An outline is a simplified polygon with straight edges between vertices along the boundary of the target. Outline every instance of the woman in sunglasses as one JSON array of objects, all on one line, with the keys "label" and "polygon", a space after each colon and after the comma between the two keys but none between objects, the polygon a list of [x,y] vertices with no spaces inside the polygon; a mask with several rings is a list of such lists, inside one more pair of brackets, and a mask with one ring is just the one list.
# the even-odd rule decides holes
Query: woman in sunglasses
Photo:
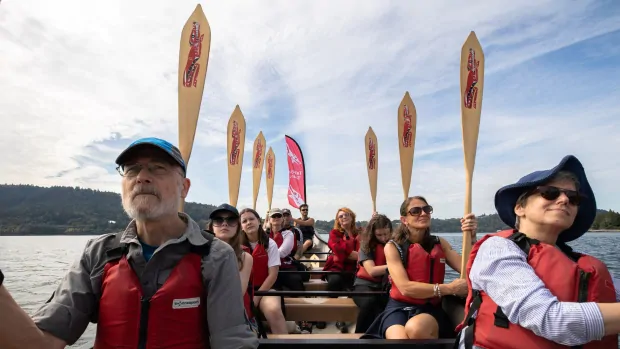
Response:
[{"label": "woman in sunglasses", "polygon": [[[450,283],[444,284],[445,263],[460,274],[461,266],[461,257],[445,239],[430,234],[431,216],[433,209],[424,197],[414,196],[405,200],[400,207],[401,223],[384,249],[391,285],[388,302],[384,311],[370,327],[367,333],[368,337],[374,337],[390,339],[421,339],[454,338],[455,334],[453,325],[442,308],[441,299],[442,295],[455,295],[464,296],[468,293],[466,280],[458,278]],[[472,213],[461,219],[461,231],[472,233],[472,242],[476,239],[477,220]]]},{"label": "woman in sunglasses", "polygon": [[499,189],[495,196],[495,207],[502,221],[513,229],[487,235],[473,246],[467,266],[469,292],[465,310],[466,318],[456,330],[461,330],[458,341],[461,348],[559,348],[578,346],[585,348],[618,348],[618,335],[620,327],[619,283],[611,277],[605,265],[594,257],[574,252],[566,243],[577,239],[587,232],[596,217],[596,201],[582,165],[575,156],[567,156],[553,169],[533,172],[521,178],[518,182]]},{"label": "woman in sunglasses", "polygon": [[219,239],[229,244],[235,253],[239,266],[239,274],[241,279],[242,293],[247,314],[254,331],[257,331],[257,323],[253,316],[252,310],[250,306],[250,301],[253,296],[253,289],[250,278],[253,266],[253,256],[244,251],[242,247],[243,233],[241,229],[240,216],[236,208],[228,204],[222,204],[215,209],[210,215],[210,220],[207,229],[212,232]]}]

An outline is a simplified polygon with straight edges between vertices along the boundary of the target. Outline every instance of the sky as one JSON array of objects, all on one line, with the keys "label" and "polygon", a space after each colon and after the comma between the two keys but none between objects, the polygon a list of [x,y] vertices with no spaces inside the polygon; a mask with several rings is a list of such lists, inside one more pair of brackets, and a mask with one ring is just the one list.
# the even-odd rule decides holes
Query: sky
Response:
[{"label": "sky", "polygon": [[[331,221],[341,206],[351,207],[361,221],[371,217],[372,204],[365,164],[364,135],[371,125],[378,138],[378,179],[377,210],[396,220],[403,197],[397,142],[397,108],[406,90],[410,93],[417,110],[415,149],[410,195],[424,195],[433,206],[435,218],[461,217],[464,213],[465,179],[461,129],[459,67],[461,47],[471,30],[475,31],[485,54],[485,75],[481,121],[473,183],[473,213],[494,214],[493,194],[502,186],[514,182],[527,173],[555,166],[568,153],[582,161],[597,198],[598,208],[620,210],[620,2],[609,0],[569,2],[560,0],[478,1],[457,7],[453,1],[414,2],[394,1],[201,1],[213,35],[198,128],[187,173],[192,183],[187,201],[218,205],[229,200],[226,159],[226,126],[233,109],[239,104],[247,123],[245,153],[238,207],[252,207],[252,142],[261,130],[277,156],[273,207],[287,207],[288,173],[284,135],[290,135],[299,143],[305,156],[309,216]],[[3,0],[0,15],[0,131],[0,183],[74,186],[119,192],[121,178],[115,170],[114,158],[134,139],[150,136],[161,137],[177,143],[177,75],[181,29],[198,2],[150,0],[90,2],[74,0]],[[261,214],[268,209],[264,172],[256,208]]]}]

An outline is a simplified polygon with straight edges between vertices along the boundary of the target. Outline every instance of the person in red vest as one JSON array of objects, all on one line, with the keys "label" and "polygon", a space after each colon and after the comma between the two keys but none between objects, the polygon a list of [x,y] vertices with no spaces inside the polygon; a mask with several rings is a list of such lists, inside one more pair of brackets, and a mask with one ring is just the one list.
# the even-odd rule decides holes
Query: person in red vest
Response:
[{"label": "person in red vest", "polygon": [[[456,334],[449,318],[442,308],[441,297],[445,295],[465,296],[467,292],[466,280],[458,278],[449,283],[444,283],[446,264],[459,273],[461,269],[461,257],[446,240],[431,234],[431,215],[434,210],[423,196],[414,196],[406,199],[400,207],[401,223],[394,233],[392,239],[385,246],[384,251],[388,268],[390,284],[389,299],[384,311],[369,328],[363,338],[414,339],[454,338]],[[475,241],[477,221],[473,213],[461,218],[461,231],[472,233],[472,240]]]},{"label": "person in red vest", "polygon": [[[380,214],[374,214],[368,223],[361,235],[361,242],[358,257],[358,269],[354,283],[354,291],[381,291],[383,288],[383,280],[387,272],[387,266],[384,251],[384,245],[391,238],[392,232],[392,224],[387,216]],[[356,325],[355,333],[365,333],[368,328],[379,314],[384,310],[388,298],[384,296],[354,296],[353,299],[359,309]]]},{"label": "person in red vest", "polygon": [[[253,255],[252,282],[254,290],[267,291],[274,289],[274,285],[277,279],[280,265],[280,255],[277,245],[273,239],[271,239],[263,229],[260,216],[256,211],[250,208],[245,208],[240,211],[241,226],[244,233],[243,245]],[[273,334],[288,334],[285,318],[283,314],[283,301],[281,297],[277,296],[253,296],[252,306],[257,308],[264,316]]]},{"label": "person in red vest", "polygon": [[181,200],[187,197],[191,182],[186,176],[186,166],[178,148],[160,138],[143,138],[132,143],[116,158],[117,170],[121,177],[121,196],[123,209],[132,220],[124,230],[118,233],[104,234],[88,241],[81,255],[71,266],[51,297],[30,319],[0,284],[0,348],[61,349],[74,344],[82,335],[90,322],[97,322],[97,331],[94,343],[94,349],[126,348],[131,349],[145,348],[214,349],[242,348],[253,349],[258,347],[259,341],[247,322],[243,305],[237,259],[232,247],[203,230],[188,214],[179,211]]},{"label": "person in red vest", "polygon": [[251,274],[253,267],[253,259],[250,249],[246,250],[242,244],[243,237],[243,233],[241,228],[239,211],[233,206],[225,203],[217,207],[210,215],[207,230],[214,233],[215,237],[229,244],[235,253],[239,267],[239,271],[246,314],[253,330],[258,333],[258,325],[252,310],[252,301],[254,294],[254,290],[251,278]]},{"label": "person in red vest", "polygon": [[[326,274],[323,278],[327,280],[327,291],[341,291],[352,288],[357,267],[358,253],[360,243],[359,236],[360,230],[356,225],[356,215],[351,209],[344,207],[338,210],[334,223],[334,227],[329,234],[328,245],[332,252],[328,257],[323,268],[324,271],[344,271],[349,273]],[[344,322],[337,322],[336,326],[343,333],[349,332],[347,326]],[[323,323],[318,325],[322,327]]]},{"label": "person in red vest", "polygon": [[458,345],[462,348],[566,348],[571,347],[617,349],[620,330],[620,283],[612,277],[604,263],[592,256],[575,252],[566,244],[578,239],[588,231],[596,216],[596,200],[582,164],[576,157],[570,155],[563,158],[558,165],[551,169],[532,172],[517,181],[498,190],[495,196],[495,206],[500,218],[511,229],[487,235],[473,246],[466,268],[468,279],[468,293],[464,320],[459,326]]}]

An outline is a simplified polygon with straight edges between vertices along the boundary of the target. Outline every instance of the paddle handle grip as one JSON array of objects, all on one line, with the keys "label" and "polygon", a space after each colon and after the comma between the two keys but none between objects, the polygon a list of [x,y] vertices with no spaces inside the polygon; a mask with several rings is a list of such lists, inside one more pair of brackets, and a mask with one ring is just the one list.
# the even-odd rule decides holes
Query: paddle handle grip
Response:
[{"label": "paddle handle grip", "polygon": [[[461,269],[460,277],[464,279],[467,278],[467,274],[466,269],[467,263],[471,250],[472,245],[471,238],[471,231],[464,231],[462,241]],[[472,212],[472,175],[468,172],[467,177],[465,192],[465,199],[464,216],[465,216]]]}]

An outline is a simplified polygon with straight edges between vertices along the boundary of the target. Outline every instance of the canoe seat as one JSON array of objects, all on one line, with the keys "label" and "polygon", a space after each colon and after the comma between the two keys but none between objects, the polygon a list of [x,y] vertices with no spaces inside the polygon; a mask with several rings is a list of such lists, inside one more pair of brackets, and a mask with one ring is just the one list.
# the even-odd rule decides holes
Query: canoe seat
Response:
[{"label": "canoe seat", "polygon": [[326,291],[327,289],[327,282],[323,281],[319,279],[310,279],[308,282],[304,282],[304,286],[306,291]]},{"label": "canoe seat", "polygon": [[289,321],[312,321],[335,322],[341,321],[344,322],[356,322],[358,313],[358,308],[351,298],[284,298],[286,318]]},{"label": "canoe seat", "polygon": [[364,334],[360,333],[317,333],[315,334],[269,334],[266,336],[270,339],[358,339]]}]

